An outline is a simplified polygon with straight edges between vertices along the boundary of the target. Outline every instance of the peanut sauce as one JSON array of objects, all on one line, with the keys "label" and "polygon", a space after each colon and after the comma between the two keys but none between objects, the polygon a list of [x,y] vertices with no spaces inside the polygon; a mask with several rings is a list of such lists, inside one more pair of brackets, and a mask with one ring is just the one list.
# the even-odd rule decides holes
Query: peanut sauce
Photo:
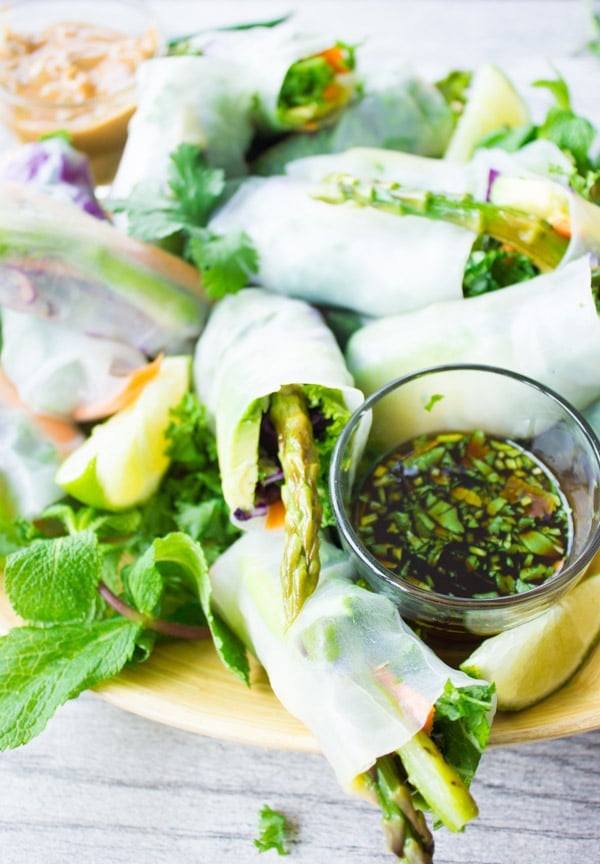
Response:
[{"label": "peanut sauce", "polygon": [[138,65],[156,53],[158,42],[156,30],[151,26],[141,36],[131,36],[113,29],[82,22],[57,22],[34,34],[17,33],[4,24],[0,42],[0,84],[4,89],[4,119],[22,141],[30,141],[55,131],[64,130],[70,135],[73,145],[89,155],[97,182],[108,182],[115,170],[125,142],[127,124],[135,108],[135,78]]}]

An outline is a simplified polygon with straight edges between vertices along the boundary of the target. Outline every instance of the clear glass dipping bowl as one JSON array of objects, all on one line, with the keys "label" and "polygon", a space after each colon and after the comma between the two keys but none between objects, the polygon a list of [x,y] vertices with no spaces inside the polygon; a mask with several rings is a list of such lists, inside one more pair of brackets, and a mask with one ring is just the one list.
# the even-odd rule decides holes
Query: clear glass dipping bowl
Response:
[{"label": "clear glass dipping bowl", "polygon": [[[331,465],[330,493],[342,545],[355,558],[359,573],[373,589],[391,597],[403,617],[431,640],[476,640],[525,622],[545,611],[584,576],[586,569],[600,546],[600,445],[588,422],[561,397],[538,382],[504,369],[470,364],[433,367],[393,380],[371,395],[350,419],[336,445]],[[452,431],[468,432],[479,428],[488,435],[525,442],[526,449],[549,468],[571,507],[573,527],[570,549],[564,567],[547,581],[522,593],[485,598],[454,597],[417,587],[381,564],[358,537],[353,525],[353,506],[364,477],[376,462],[400,444],[422,434]]]}]

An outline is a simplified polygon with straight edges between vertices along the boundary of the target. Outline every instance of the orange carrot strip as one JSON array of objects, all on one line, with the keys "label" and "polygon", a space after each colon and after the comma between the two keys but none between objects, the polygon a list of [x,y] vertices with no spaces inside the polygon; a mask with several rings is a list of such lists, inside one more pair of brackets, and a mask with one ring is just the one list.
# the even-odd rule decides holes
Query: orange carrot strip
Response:
[{"label": "orange carrot strip", "polygon": [[123,387],[114,397],[105,402],[81,406],[72,413],[77,422],[87,421],[109,416],[127,407],[135,401],[148,383],[156,377],[162,365],[164,355],[160,354],[151,362],[135,370],[125,378]]},{"label": "orange carrot strip", "polygon": [[267,529],[274,530],[283,527],[285,519],[285,507],[281,499],[269,505],[265,522],[265,526]]},{"label": "orange carrot strip", "polygon": [[22,402],[14,385],[2,370],[0,370],[0,401],[8,405],[21,409],[31,416],[33,420],[47,438],[55,444],[61,454],[65,455],[81,443],[82,439],[81,433],[74,425],[63,419],[34,413]]},{"label": "orange carrot strip", "polygon": [[430,734],[434,720],[435,706],[419,692],[404,682],[397,679],[386,665],[375,670],[376,678],[395,700],[404,713],[414,721],[420,729]]},{"label": "orange carrot strip", "polygon": [[345,55],[342,49],[338,46],[332,46],[319,54],[319,56],[323,57],[326,61],[337,74],[342,74],[348,71],[348,67]]},{"label": "orange carrot strip", "polygon": [[568,216],[562,214],[558,214],[548,219],[548,221],[552,228],[561,236],[570,239],[572,234],[570,220]]}]

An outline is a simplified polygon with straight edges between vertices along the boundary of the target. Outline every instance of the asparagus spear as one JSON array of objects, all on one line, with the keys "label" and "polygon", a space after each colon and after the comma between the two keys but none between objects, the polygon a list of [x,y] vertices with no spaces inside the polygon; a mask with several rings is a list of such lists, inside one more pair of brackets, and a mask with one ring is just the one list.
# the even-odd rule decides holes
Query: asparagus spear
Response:
[{"label": "asparagus spear", "polygon": [[350,201],[361,206],[368,206],[395,215],[415,215],[437,220],[451,222],[481,235],[487,235],[509,245],[518,252],[528,256],[542,272],[555,269],[563,258],[570,240],[560,234],[545,220],[514,208],[502,207],[492,203],[474,200],[470,195],[455,196],[405,188],[395,183],[372,182],[362,181],[347,175],[338,175],[325,182],[316,197],[331,204],[338,204]]},{"label": "asparagus spear", "polygon": [[374,767],[359,778],[358,789],[380,806],[383,826],[389,849],[398,859],[409,864],[430,864],[433,860],[434,842],[423,813],[416,805],[414,795],[415,789],[439,820],[451,830],[460,831],[478,812],[477,806],[467,787],[454,767],[447,762],[433,741],[425,731],[419,731],[393,754],[378,758]]},{"label": "asparagus spear", "polygon": [[281,569],[285,613],[288,626],[295,619],[304,602],[316,587],[320,571],[319,550],[319,530],[321,522],[322,509],[317,487],[319,471],[319,460],[313,437],[312,425],[304,396],[300,387],[288,384],[271,397],[270,416],[278,437],[278,453],[284,476],[282,498],[285,508],[285,543]]}]

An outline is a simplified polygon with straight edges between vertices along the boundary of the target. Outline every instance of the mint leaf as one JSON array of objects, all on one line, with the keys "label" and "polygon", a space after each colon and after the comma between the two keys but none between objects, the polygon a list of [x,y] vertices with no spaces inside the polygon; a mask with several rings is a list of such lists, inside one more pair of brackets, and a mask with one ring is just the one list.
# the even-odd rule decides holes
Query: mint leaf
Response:
[{"label": "mint leaf", "polygon": [[128,593],[138,611],[145,615],[152,615],[159,603],[163,592],[164,584],[162,577],[156,566],[154,544],[130,566],[124,569],[123,580]]},{"label": "mint leaf", "polygon": [[36,541],[30,546],[8,556],[5,565],[7,595],[16,613],[31,623],[49,624],[61,622],[89,621],[93,618],[97,608],[97,587],[100,577],[102,563],[97,537],[91,530],[64,537]]},{"label": "mint leaf", "polygon": [[116,675],[132,656],[141,626],[120,618],[99,622],[54,625],[47,627],[22,627],[11,630],[0,642],[0,749],[12,748],[25,744],[41,732],[57,708],[84,690]]},{"label": "mint leaf", "polygon": [[193,583],[196,589],[204,615],[211,632],[216,650],[225,666],[248,685],[250,671],[245,647],[241,641],[212,609],[211,601],[212,589],[206,560],[201,546],[184,533],[173,533],[163,538],[157,538],[151,546],[155,564],[166,563],[173,563],[179,566]]},{"label": "mint leaf", "polygon": [[202,232],[197,231],[190,237],[186,249],[186,255],[201,272],[203,285],[211,299],[219,299],[228,294],[236,293],[247,285],[250,276],[258,271],[258,255],[248,235],[242,231],[233,231],[223,235],[218,235],[207,230]]},{"label": "mint leaf", "polygon": [[260,853],[273,849],[277,851],[279,855],[285,855],[289,854],[285,844],[287,840],[287,829],[285,816],[281,813],[272,809],[268,805],[264,805],[259,812],[259,837],[254,840],[254,844]]}]

